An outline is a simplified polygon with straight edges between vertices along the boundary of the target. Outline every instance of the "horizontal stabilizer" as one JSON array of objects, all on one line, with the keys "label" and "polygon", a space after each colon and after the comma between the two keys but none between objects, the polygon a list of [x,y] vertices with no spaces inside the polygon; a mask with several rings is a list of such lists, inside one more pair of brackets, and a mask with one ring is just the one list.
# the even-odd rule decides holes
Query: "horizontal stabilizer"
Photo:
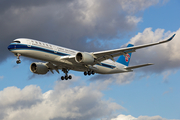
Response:
[{"label": "horizontal stabilizer", "polygon": [[148,64],[144,64],[133,66],[125,67],[125,69],[133,69],[143,67],[151,65],[154,65],[151,63],[146,63]]}]

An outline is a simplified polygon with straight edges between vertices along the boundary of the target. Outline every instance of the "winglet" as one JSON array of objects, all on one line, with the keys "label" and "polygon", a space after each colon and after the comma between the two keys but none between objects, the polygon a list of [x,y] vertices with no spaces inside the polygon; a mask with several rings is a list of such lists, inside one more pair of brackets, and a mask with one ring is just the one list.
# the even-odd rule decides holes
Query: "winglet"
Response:
[{"label": "winglet", "polygon": [[167,41],[171,41],[174,37],[176,35],[175,33],[172,37],[167,40]]},{"label": "winglet", "polygon": [[171,41],[174,37],[176,34],[173,35],[173,36],[166,40],[162,41],[159,42],[159,44]]}]

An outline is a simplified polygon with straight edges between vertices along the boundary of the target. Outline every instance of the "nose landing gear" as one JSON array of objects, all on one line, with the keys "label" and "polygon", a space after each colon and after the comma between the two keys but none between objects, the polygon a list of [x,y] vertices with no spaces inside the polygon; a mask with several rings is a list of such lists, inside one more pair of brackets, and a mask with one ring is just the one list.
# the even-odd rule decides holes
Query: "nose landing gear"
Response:
[{"label": "nose landing gear", "polygon": [[20,56],[22,55],[18,53],[19,54],[15,54],[15,55],[17,58],[17,59],[16,63],[19,64],[21,63]]}]

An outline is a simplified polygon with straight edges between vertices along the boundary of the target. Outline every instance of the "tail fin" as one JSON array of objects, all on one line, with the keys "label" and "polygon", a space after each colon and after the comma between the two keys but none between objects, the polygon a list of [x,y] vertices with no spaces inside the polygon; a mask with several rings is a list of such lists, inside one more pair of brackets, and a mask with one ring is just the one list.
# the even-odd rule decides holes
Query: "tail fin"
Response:
[{"label": "tail fin", "polygon": [[[126,66],[128,66],[130,61],[131,55],[133,53],[130,53],[126,54],[126,57],[123,55],[120,56],[116,62],[120,63]],[[127,47],[131,47],[135,45],[130,44],[129,43]]]}]

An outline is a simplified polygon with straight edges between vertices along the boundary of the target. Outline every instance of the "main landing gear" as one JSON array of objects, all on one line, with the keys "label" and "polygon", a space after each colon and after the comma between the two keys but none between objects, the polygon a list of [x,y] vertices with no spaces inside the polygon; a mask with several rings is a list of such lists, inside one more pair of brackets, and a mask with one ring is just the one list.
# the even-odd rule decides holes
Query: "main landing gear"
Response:
[{"label": "main landing gear", "polygon": [[63,80],[66,79],[64,80],[72,79],[72,76],[70,74],[68,77],[68,70],[63,68],[62,70],[65,74],[65,76],[63,76],[62,75],[61,80]]},{"label": "main landing gear", "polygon": [[85,71],[84,73],[85,77],[87,75],[94,75],[96,73],[93,71]]},{"label": "main landing gear", "polygon": [[15,54],[15,55],[17,58],[17,59],[16,63],[19,64],[21,63],[20,56],[22,55],[18,53],[19,54]]}]

